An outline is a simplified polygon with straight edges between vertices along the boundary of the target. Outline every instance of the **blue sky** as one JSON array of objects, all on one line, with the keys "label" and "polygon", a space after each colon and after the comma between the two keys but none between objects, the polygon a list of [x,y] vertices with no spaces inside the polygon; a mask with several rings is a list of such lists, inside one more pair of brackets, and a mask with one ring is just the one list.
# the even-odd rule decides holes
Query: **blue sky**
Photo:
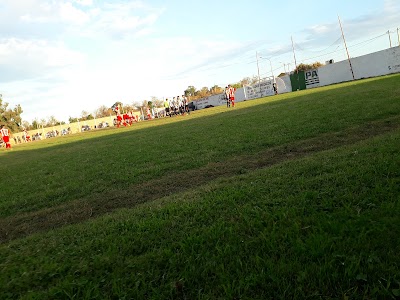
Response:
[{"label": "blue sky", "polygon": [[195,1],[161,0],[143,1],[61,0],[0,0],[0,93],[11,106],[21,104],[24,111],[22,118],[28,121],[55,116],[58,120],[67,121],[69,116],[79,117],[83,110],[92,112],[102,105],[111,106],[116,100],[125,103],[141,102],[154,96],[160,98],[180,95],[190,84],[199,89],[216,85],[223,86],[257,74],[256,51],[259,55],[260,76],[277,75],[288,68],[294,69],[291,36],[294,40],[297,63],[324,62],[329,59],[337,61],[346,59],[338,21],[340,15],[351,57],[389,48],[389,35],[384,33],[389,30],[393,46],[399,46],[396,28],[400,28],[400,0],[386,0],[264,1],[259,0],[239,1]]}]

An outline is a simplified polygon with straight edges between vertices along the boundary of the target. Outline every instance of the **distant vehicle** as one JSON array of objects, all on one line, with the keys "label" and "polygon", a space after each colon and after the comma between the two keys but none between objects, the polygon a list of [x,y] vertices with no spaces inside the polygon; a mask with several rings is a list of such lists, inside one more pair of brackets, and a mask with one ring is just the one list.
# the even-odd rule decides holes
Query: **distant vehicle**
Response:
[{"label": "distant vehicle", "polygon": [[91,130],[90,126],[88,125],[83,125],[81,129],[82,132]]},{"label": "distant vehicle", "polygon": [[101,122],[103,123],[99,123],[97,127],[98,128],[104,128],[109,127],[109,126],[108,122]]}]

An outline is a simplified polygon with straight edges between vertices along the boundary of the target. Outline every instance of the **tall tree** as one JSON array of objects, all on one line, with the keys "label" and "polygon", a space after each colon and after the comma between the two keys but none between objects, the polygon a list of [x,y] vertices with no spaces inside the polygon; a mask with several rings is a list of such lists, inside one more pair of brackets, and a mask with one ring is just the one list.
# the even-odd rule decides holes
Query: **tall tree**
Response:
[{"label": "tall tree", "polygon": [[112,115],[112,109],[107,107],[104,105],[100,106],[97,110],[96,108],[95,114],[95,117],[98,118],[106,117],[110,115],[111,113]]},{"label": "tall tree", "polygon": [[218,86],[219,85],[214,85],[210,90],[211,94],[219,94],[223,93],[224,89]]},{"label": "tall tree", "polygon": [[68,123],[73,123],[78,122],[78,118],[74,117],[69,117],[68,121],[70,122]]},{"label": "tall tree", "polygon": [[61,123],[54,117],[56,116],[50,116],[47,121],[47,127],[55,126],[56,125]]},{"label": "tall tree", "polygon": [[185,96],[191,96],[191,97],[195,96],[196,92],[196,88],[193,86],[188,86],[188,87],[184,92]]},{"label": "tall tree", "polygon": [[203,87],[201,90],[196,93],[196,95],[200,97],[201,98],[206,97],[210,95],[209,89],[207,87]]},{"label": "tall tree", "polygon": [[301,71],[305,71],[315,69],[325,65],[319,62],[315,62],[311,64],[304,64],[302,63],[298,65],[294,72]]},{"label": "tall tree", "polygon": [[17,105],[12,109],[7,106],[10,105],[6,102],[3,103],[2,97],[0,94],[0,123],[1,125],[5,125],[9,128],[11,132],[17,132],[22,130],[20,126],[22,122],[21,116],[20,116],[23,111],[20,105],[19,104]]}]

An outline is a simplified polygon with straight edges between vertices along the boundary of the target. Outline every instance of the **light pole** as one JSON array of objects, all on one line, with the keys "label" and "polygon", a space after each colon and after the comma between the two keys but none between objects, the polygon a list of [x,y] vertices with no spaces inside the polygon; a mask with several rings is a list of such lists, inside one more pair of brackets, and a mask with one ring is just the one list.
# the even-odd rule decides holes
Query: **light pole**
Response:
[{"label": "light pole", "polygon": [[272,65],[272,63],[270,59],[268,58],[263,58],[266,59],[269,61],[270,65],[270,71],[272,75],[273,79],[274,77]]},{"label": "light pole", "polygon": [[273,72],[272,63],[270,58],[262,57],[260,55],[260,58],[268,60],[270,64],[270,71],[273,78],[274,81],[274,76]]},{"label": "light pole", "polygon": [[284,62],[278,62],[282,64],[283,64],[285,74],[287,74],[286,67],[287,64]]},{"label": "light pole", "polygon": [[256,55],[257,67],[258,75],[258,79],[260,94],[261,96],[261,90],[260,75],[259,67],[258,58],[258,53],[256,50]]}]

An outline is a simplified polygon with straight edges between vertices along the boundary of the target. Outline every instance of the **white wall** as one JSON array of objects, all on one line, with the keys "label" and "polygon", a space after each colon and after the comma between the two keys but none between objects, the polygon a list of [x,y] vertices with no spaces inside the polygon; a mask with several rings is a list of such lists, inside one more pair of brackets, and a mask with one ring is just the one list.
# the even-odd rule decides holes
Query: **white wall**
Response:
[{"label": "white wall", "polygon": [[246,100],[250,100],[259,98],[267,96],[274,95],[275,93],[273,89],[273,79],[265,79],[261,81],[260,82],[250,86],[245,86],[244,89]]},{"label": "white wall", "polygon": [[[359,79],[384,75],[400,72],[400,46],[388,49],[351,59],[355,79]],[[316,70],[317,77],[312,77],[313,83],[308,85],[307,88],[329,85],[353,80],[353,78],[348,60],[344,60],[336,63],[326,65],[321,67]],[[273,79],[263,79],[260,84],[256,83],[255,85],[238,89],[235,94],[235,102],[240,102],[246,100],[250,100],[275,94],[272,86]],[[226,105],[224,94],[220,94],[198,100],[195,104],[197,109],[202,109],[209,105],[215,106]],[[290,92],[292,91],[290,76],[285,76],[276,78],[276,82],[279,94]],[[313,80],[319,80],[319,83]]]},{"label": "white wall", "polygon": [[[199,100],[194,102],[196,109],[202,109],[209,105],[215,106],[226,105],[226,102],[224,93],[220,93],[222,94],[214,95],[209,97],[203,98]],[[236,90],[235,95],[235,103],[240,102],[246,100],[244,90],[243,88],[240,88]]]},{"label": "white wall", "polygon": [[292,92],[292,88],[291,84],[290,77],[289,75],[284,75],[286,76],[278,77],[277,76],[276,81],[278,92],[278,94],[284,94],[282,93]]},{"label": "white wall", "polygon": [[[352,65],[355,79],[359,79],[384,75],[400,72],[400,47],[395,47],[388,49],[355,58],[351,58]],[[320,82],[320,86],[328,85],[341,82],[353,80],[350,67],[348,60],[343,61],[321,67],[318,70]]]}]

